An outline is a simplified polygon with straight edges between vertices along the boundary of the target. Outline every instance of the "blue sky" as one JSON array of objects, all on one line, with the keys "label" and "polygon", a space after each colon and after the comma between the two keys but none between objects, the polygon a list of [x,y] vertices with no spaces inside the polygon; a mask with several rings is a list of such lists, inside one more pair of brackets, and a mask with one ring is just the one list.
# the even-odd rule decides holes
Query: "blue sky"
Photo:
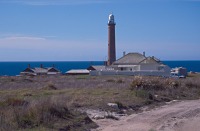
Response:
[{"label": "blue sky", "polygon": [[155,56],[163,60],[200,60],[200,0],[0,0],[0,61],[95,61],[97,60],[102,61],[107,59],[107,26],[108,16],[112,11],[115,16],[116,26],[116,43],[117,59],[122,56],[123,51],[130,52],[137,52],[142,53],[144,50],[148,56]]}]

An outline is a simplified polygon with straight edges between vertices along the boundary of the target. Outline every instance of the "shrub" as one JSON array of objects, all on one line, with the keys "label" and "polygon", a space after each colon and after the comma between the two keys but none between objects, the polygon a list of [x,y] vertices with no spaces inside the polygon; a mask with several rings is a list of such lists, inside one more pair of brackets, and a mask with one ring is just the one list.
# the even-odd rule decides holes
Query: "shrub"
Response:
[{"label": "shrub", "polygon": [[176,80],[163,78],[155,77],[144,77],[146,78],[141,78],[137,79],[139,78],[133,80],[130,86],[132,87],[129,89],[134,90],[134,89],[138,90],[139,89],[151,91],[153,90],[154,91],[164,90],[172,88],[176,88],[181,87],[181,83],[180,82]]},{"label": "shrub", "polygon": [[14,98],[10,97],[12,98],[8,98],[4,101],[1,103],[4,104],[6,106],[24,106],[28,104],[28,102],[22,99],[18,98]]},{"label": "shrub", "polygon": [[33,82],[33,80],[28,78],[25,78],[24,81],[27,82]]},{"label": "shrub", "polygon": [[115,82],[118,83],[123,83],[125,82],[121,79],[119,79]]},{"label": "shrub", "polygon": [[57,90],[57,88],[53,83],[49,83],[42,89],[47,90]]},{"label": "shrub", "polygon": [[148,92],[144,90],[138,90],[137,89],[136,94],[137,97],[146,98],[148,97]]},{"label": "shrub", "polygon": [[137,89],[150,90],[161,90],[165,88],[162,83],[158,80],[154,78],[155,79],[136,79],[132,81],[131,86],[131,90],[135,89],[139,90]]},{"label": "shrub", "polygon": [[140,88],[142,85],[142,80],[140,79],[137,79],[133,80],[131,84],[131,88],[130,89],[132,90]]},{"label": "shrub", "polygon": [[5,114],[2,112],[0,112],[0,131],[7,131],[14,130],[12,128],[12,124],[6,121],[6,116],[7,118],[6,114]]},{"label": "shrub", "polygon": [[169,84],[174,88],[176,88],[180,86],[180,83],[177,81],[173,81]]},{"label": "shrub", "polygon": [[189,88],[197,88],[198,86],[199,85],[193,82],[189,81],[184,84]]},{"label": "shrub", "polygon": [[113,102],[117,104],[119,109],[123,109],[126,108],[121,102],[117,101],[115,102]]},{"label": "shrub", "polygon": [[75,130],[82,127],[87,128],[86,124],[90,124],[95,127],[96,125],[90,120],[89,119],[87,115],[76,111],[70,110],[67,107],[65,102],[60,100],[54,99],[48,99],[44,100],[44,97],[42,101],[42,99],[35,101],[30,102],[28,105],[19,106],[15,106],[11,108],[6,108],[6,110],[0,110],[0,130],[4,130],[2,129],[9,130],[21,130],[34,129],[40,127],[44,127],[48,129],[54,129],[59,130],[65,127],[70,127],[70,130]]},{"label": "shrub", "polygon": [[109,79],[105,81],[109,82],[115,82],[115,80],[113,79]]},{"label": "shrub", "polygon": [[24,92],[23,96],[32,96],[32,93],[27,93],[29,92],[25,93]]}]

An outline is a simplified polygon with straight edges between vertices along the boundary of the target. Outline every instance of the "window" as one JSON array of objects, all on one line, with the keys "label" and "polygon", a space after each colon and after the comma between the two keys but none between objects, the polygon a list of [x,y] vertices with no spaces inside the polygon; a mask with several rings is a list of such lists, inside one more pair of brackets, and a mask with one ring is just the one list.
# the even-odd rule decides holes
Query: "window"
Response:
[{"label": "window", "polygon": [[161,70],[165,68],[163,66],[160,66],[159,65],[158,70]]}]

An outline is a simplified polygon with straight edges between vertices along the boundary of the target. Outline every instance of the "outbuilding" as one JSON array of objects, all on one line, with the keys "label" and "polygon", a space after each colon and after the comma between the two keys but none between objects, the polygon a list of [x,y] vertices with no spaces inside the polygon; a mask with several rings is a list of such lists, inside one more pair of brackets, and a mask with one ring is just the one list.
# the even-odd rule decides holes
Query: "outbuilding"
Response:
[{"label": "outbuilding", "polygon": [[60,75],[61,73],[59,70],[54,67],[43,67],[42,63],[40,67],[31,68],[30,65],[23,71],[19,73],[21,74],[19,75],[27,75],[31,76],[42,75]]}]

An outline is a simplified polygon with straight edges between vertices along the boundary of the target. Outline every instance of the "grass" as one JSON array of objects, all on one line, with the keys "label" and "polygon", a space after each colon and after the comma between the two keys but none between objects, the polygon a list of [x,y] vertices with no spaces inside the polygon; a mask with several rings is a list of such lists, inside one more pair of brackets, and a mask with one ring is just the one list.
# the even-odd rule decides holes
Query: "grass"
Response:
[{"label": "grass", "polygon": [[[189,77],[185,79],[178,79],[154,77],[143,77],[121,76],[101,76],[97,77],[87,76],[61,76],[57,77],[51,76],[38,76],[36,77],[0,77],[0,130],[77,130],[87,130],[97,126],[83,113],[77,112],[77,109],[83,109],[87,108],[94,109],[98,109],[106,111],[114,111],[119,112],[124,109],[131,111],[138,111],[143,105],[152,105],[161,103],[175,99],[200,99],[200,77],[198,76]],[[117,103],[120,109],[113,109],[107,106],[107,103]]]},{"label": "grass", "polygon": [[[12,98],[11,100],[10,98],[6,101],[4,101],[5,105],[1,105],[0,116],[0,130],[8,130],[12,129],[23,130],[25,129],[28,130],[40,128],[51,130],[66,130],[73,131],[74,129],[79,130],[85,130],[96,127],[98,126],[91,120],[90,119],[86,114],[82,113],[72,110],[68,109],[66,102],[61,99],[57,97],[51,97],[51,98],[36,100],[31,101],[27,101],[19,99]],[[74,125],[77,124],[77,126]]]}]

